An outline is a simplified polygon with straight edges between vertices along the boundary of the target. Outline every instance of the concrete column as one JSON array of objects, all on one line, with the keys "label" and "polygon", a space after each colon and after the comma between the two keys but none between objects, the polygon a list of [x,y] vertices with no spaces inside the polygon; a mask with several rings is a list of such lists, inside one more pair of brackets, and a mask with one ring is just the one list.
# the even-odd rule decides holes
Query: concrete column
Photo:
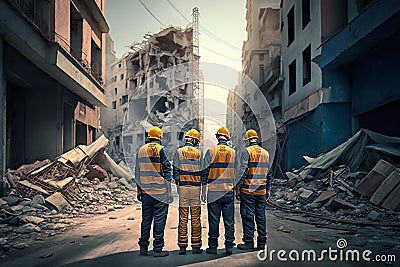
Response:
[{"label": "concrete column", "polygon": [[4,52],[3,54],[4,47],[4,43],[3,38],[4,37],[0,36],[0,191],[2,184],[3,180],[3,176],[6,171],[6,83],[5,79],[4,60]]}]

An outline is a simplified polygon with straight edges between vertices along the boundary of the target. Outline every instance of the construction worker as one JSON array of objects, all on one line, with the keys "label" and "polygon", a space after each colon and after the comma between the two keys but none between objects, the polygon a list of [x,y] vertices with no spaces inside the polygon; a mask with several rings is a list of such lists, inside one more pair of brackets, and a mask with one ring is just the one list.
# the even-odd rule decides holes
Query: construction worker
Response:
[{"label": "construction worker", "polygon": [[[218,141],[217,145],[208,149],[205,155],[202,176],[202,185],[208,184],[207,202],[209,230],[208,245],[205,253],[212,254],[217,254],[219,231],[219,225],[221,213],[222,214],[225,230],[225,248],[228,255],[232,254],[234,243],[234,195],[233,191],[235,180],[235,150],[226,143],[230,140],[230,132],[224,127],[220,127],[216,134]],[[205,203],[205,195],[202,195],[202,199]]]},{"label": "construction worker", "polygon": [[241,155],[238,172],[237,171],[239,181],[236,186],[236,197],[240,202],[240,212],[242,220],[243,232],[243,244],[238,244],[237,248],[243,250],[250,250],[254,249],[254,219],[256,221],[258,234],[257,239],[257,250],[264,250],[267,238],[266,229],[266,217],[265,212],[266,202],[269,198],[270,192],[272,173],[269,169],[269,153],[257,144],[258,138],[258,133],[251,129],[246,132],[244,139],[247,147],[243,151]]},{"label": "construction worker", "polygon": [[168,251],[163,251],[164,243],[164,232],[168,211],[169,204],[173,201],[171,190],[171,165],[166,155],[166,151],[161,144],[162,136],[162,130],[157,127],[152,127],[147,134],[148,142],[140,148],[137,154],[135,174],[137,185],[137,199],[142,202],[142,211],[141,236],[138,243],[140,247],[140,255],[147,255],[148,251],[151,225],[154,219],[153,228],[153,257],[162,257],[170,255]]},{"label": "construction worker", "polygon": [[200,198],[201,188],[206,188],[201,186],[201,154],[200,150],[196,148],[200,142],[200,133],[195,129],[190,129],[185,136],[185,145],[177,150],[174,156],[173,177],[176,183],[179,195],[179,213],[178,236],[178,245],[180,249],[179,255],[185,255],[188,242],[187,223],[188,225],[189,210],[191,215],[191,234],[192,254],[200,254],[204,251],[201,248],[202,244],[201,233],[201,205]]}]

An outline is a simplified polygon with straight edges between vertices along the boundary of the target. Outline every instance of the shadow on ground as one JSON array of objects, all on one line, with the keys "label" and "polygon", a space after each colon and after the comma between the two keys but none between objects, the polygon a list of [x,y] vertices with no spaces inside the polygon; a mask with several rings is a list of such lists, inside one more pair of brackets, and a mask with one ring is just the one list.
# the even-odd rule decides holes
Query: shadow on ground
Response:
[{"label": "shadow on ground", "polygon": [[[225,249],[219,249],[217,255],[212,255],[204,253],[193,255],[189,249],[186,255],[179,255],[179,250],[169,251],[170,255],[166,257],[161,257],[157,258],[153,257],[153,251],[149,251],[148,256],[143,256],[139,255],[139,251],[130,251],[117,253],[91,259],[86,259],[64,265],[62,266],[94,266],[98,267],[105,266],[153,266],[166,267],[171,266],[194,265],[198,264],[203,265],[214,265],[215,261],[225,258],[234,256],[224,254]],[[243,252],[236,250],[234,255],[236,255]]]}]

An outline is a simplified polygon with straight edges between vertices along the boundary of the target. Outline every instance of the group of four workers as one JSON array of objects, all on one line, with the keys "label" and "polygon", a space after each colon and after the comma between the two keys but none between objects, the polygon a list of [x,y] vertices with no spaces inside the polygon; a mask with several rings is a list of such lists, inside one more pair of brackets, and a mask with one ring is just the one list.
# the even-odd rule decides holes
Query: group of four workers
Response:
[{"label": "group of four workers", "polygon": [[[229,130],[222,126],[216,133],[218,144],[208,149],[203,158],[198,147],[200,140],[200,133],[194,129],[189,130],[185,135],[185,145],[181,147],[175,152],[172,167],[162,143],[162,130],[156,126],[148,131],[147,143],[140,148],[136,157],[135,179],[137,183],[137,198],[142,204],[141,235],[139,239],[140,255],[147,255],[148,251],[151,226],[153,222],[153,256],[158,257],[168,256],[169,252],[164,250],[164,231],[167,218],[169,204],[173,201],[171,186],[171,180],[175,180],[179,197],[178,245],[180,249],[179,254],[184,256],[188,243],[188,233],[187,228],[190,211],[191,223],[191,243],[193,255],[202,253],[201,201],[207,202],[208,220],[208,247],[205,253],[212,254],[217,254],[220,218],[222,214],[225,231],[225,254],[232,254],[234,243],[234,194],[240,202],[240,211],[243,227],[243,244],[239,244],[237,248],[243,250],[264,249],[267,241],[265,208],[270,192],[272,174],[269,164],[269,153],[258,145],[258,133],[254,130],[248,130],[245,135],[246,148],[242,152],[238,159],[234,150],[228,143],[230,136]],[[257,244],[254,246],[254,236],[255,222],[257,226]]]}]

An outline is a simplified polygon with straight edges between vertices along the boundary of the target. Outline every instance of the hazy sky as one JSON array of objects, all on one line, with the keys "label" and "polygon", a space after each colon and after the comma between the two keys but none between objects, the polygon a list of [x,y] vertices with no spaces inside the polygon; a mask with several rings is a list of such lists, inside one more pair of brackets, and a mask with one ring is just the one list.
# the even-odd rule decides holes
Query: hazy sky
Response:
[{"label": "hazy sky", "polygon": [[[200,14],[200,49],[201,61],[208,62],[214,62],[229,66],[234,69],[241,70],[241,52],[242,42],[246,39],[245,22],[245,0],[153,0],[141,0],[148,8],[163,24],[168,25],[179,26],[185,28],[189,23],[171,6],[170,1],[190,22],[193,7],[198,7]],[[118,58],[127,52],[130,44],[134,42],[139,42],[143,40],[143,35],[147,33],[158,33],[163,26],[154,18],[149,13],[141,4],[139,0],[108,0],[106,8],[106,15],[110,28],[110,33],[115,42],[115,48]],[[227,57],[221,56],[206,49],[212,50]],[[230,46],[222,44],[222,42],[228,42]],[[216,40],[214,33],[221,41]],[[231,49],[232,46],[237,49]]]},{"label": "hazy sky", "polygon": [[[241,71],[241,50],[243,41],[246,39],[245,0],[147,0],[141,0],[159,21],[167,26],[171,25],[186,28],[189,24],[186,20],[192,21],[192,11],[193,7],[198,7],[200,15],[200,37],[199,37],[201,61],[216,63],[227,66],[237,71]],[[135,42],[139,42],[143,40],[143,35],[147,33],[157,33],[164,27],[152,16],[138,0],[107,0],[106,15],[110,28],[110,33],[115,43],[115,49],[117,53],[117,57],[121,57],[124,53],[128,52],[129,45]],[[206,99],[214,99],[220,102],[220,104],[211,103],[206,101],[205,110],[205,127],[212,135],[220,125],[225,125],[226,101],[228,91],[223,89],[218,90],[215,86],[211,87],[206,84],[204,94]],[[173,7],[183,14],[184,19]]]}]

